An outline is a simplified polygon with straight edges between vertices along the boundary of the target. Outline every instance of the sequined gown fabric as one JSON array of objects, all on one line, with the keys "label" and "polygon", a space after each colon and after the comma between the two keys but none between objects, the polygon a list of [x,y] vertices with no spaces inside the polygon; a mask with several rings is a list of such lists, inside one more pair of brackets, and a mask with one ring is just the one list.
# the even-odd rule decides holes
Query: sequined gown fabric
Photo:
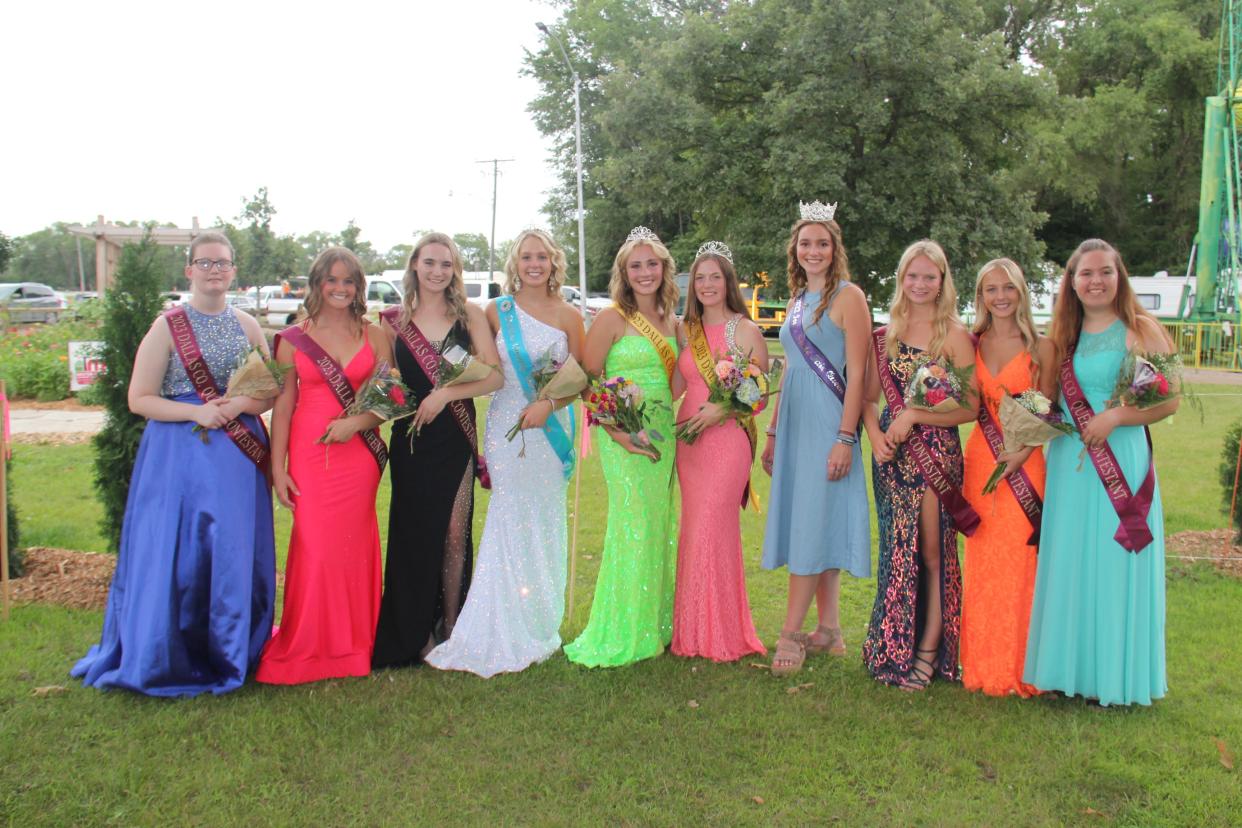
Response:
[{"label": "sequined gown fabric", "polygon": [[[468,671],[484,677],[521,670],[554,654],[561,646],[559,630],[563,615],[567,565],[566,482],[561,462],[542,429],[526,429],[510,443],[505,437],[529,402],[510,361],[508,347],[502,331],[495,336],[506,383],[494,396],[488,411],[484,453],[493,483],[469,594],[451,637],[428,654],[426,662],[436,668]],[[567,334],[540,321],[519,308],[517,312],[526,351],[533,364],[546,354],[559,361],[568,356]],[[571,436],[568,408],[554,414]]]},{"label": "sequined gown fabric", "polygon": [[[473,552],[472,529],[475,463],[472,449],[447,404],[435,419],[423,426],[410,445],[411,417],[396,421],[391,430],[390,449],[391,500],[384,588],[373,663],[377,668],[419,664],[430,637],[441,643],[451,635],[470,587]],[[400,338],[395,343],[395,358],[402,377],[417,399],[423,400],[434,387]],[[460,321],[451,328],[443,341],[431,343],[442,353],[455,343],[469,351],[471,338]],[[464,400],[472,420],[475,416],[474,400]]]},{"label": "sequined gown fabric", "polygon": [[[815,575],[831,569],[845,569],[857,578],[871,576],[870,512],[860,444],[853,446],[850,470],[842,480],[827,481],[827,461],[842,425],[843,404],[813,371],[797,347],[786,320],[779,331],[787,365],[779,397],[778,429],[773,460],[772,482],[768,503],[762,567],[770,570],[786,565],[792,575]],[[827,310],[817,323],[811,321],[822,294],[808,291],[805,295],[804,326],[807,336],[842,373],[845,369],[845,333],[832,322]]]},{"label": "sequined gown fabric", "polygon": [[[375,505],[381,470],[359,434],[344,443],[318,444],[330,421],[342,415],[341,405],[313,360],[295,349],[294,364],[299,394],[290,425],[287,471],[301,493],[296,498],[285,575],[284,601],[280,623],[265,651],[256,678],[263,683],[294,684],[369,673],[380,594],[380,544]],[[374,372],[376,357],[366,342],[343,369],[350,386],[357,388]]]},{"label": "sequined gown fabric", "polygon": [[[991,495],[981,491],[997,464],[981,428],[976,425],[966,443],[963,493],[982,520],[972,536],[965,539],[960,652],[963,686],[995,696],[1014,694],[1026,698],[1039,691],[1022,681],[1028,627],[1036,572],[1037,548],[1027,544],[1033,528],[1007,483],[1002,482]],[[975,370],[984,407],[999,425],[999,407],[1004,391],[1014,396],[1036,387],[1031,377],[1031,356],[1022,350],[993,377],[980,354],[976,354]],[[1036,448],[1023,467],[1038,495],[1044,496],[1045,468],[1042,448]],[[1056,371],[1056,365],[1043,367],[1045,371]]]},{"label": "sequined gown fabric", "polygon": [[[1102,704],[1148,704],[1166,694],[1164,524],[1158,479],[1147,520],[1154,541],[1136,554],[1126,550],[1113,538],[1120,521],[1089,458],[1079,461],[1083,445],[1077,433],[1054,439],[1048,449],[1046,498],[1023,680],[1039,688],[1097,699]],[[1126,327],[1119,321],[1099,334],[1082,333],[1073,359],[1076,376],[1095,413],[1103,411],[1126,352]],[[1148,447],[1142,426],[1119,426],[1107,438],[1132,492],[1140,487],[1149,467]]]},{"label": "sequined gown fabric", "polygon": [[[756,634],[749,606],[744,575],[740,526],[741,501],[753,462],[748,436],[734,418],[704,431],[693,444],[677,443],[676,464],[682,504],[671,651],[678,656],[707,658],[719,662],[732,661],[749,654],[767,652]],[[708,399],[709,389],[698,368],[690,348],[679,355],[678,368],[686,382],[686,390],[678,419],[689,419]],[[712,355],[726,354],[726,323],[703,326]]]},{"label": "sequined gown fabric", "polygon": [[[87,685],[103,689],[118,688],[164,697],[227,693],[241,686],[255,666],[271,629],[275,599],[275,560],[271,494],[263,474],[223,431],[212,430],[205,444],[193,430],[193,421],[169,422],[151,420],[145,426],[131,479],[114,576],[110,587],[100,640],[70,671]],[[224,390],[234,365],[251,345],[232,310],[212,316],[186,306],[187,315],[215,384]],[[175,352],[170,356],[160,394],[169,399],[194,405],[201,404]],[[243,415],[240,420],[264,442],[267,435],[257,416]]]},{"label": "sequined gown fabric", "polygon": [[[880,537],[876,597],[863,650],[864,661],[873,678],[886,683],[899,684],[906,680],[913,666],[915,646],[923,627],[919,603],[921,571],[919,544],[919,516],[926,483],[908,444],[903,444],[889,463],[873,462],[873,485]],[[961,584],[955,525],[944,505],[939,503],[941,611],[943,630],[936,660],[935,675],[948,679],[957,679],[960,630]],[[957,428],[919,427],[930,452],[939,459],[953,484],[961,487],[963,471],[962,451]],[[892,377],[902,391],[926,356],[923,350],[898,342],[898,354],[891,362]],[[881,428],[886,430],[894,417],[886,405],[880,419]]]},{"label": "sequined gown fabric", "polygon": [[579,637],[564,648],[568,660],[591,667],[619,666],[659,655],[671,641],[676,558],[675,507],[672,493],[674,470],[673,418],[669,380],[654,346],[642,336],[630,335],[618,339],[607,356],[605,371],[608,376],[624,376],[642,386],[647,402],[662,401],[667,407],[653,410],[650,425],[664,435],[659,463],[652,463],[647,457],[629,453],[600,429],[595,435],[608,492],[608,514],[603,553],[588,624]]}]

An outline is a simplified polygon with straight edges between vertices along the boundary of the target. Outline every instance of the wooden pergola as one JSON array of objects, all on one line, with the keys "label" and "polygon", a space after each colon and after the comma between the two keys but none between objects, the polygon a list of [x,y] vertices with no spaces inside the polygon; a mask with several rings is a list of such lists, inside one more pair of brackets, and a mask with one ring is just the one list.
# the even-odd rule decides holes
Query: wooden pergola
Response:
[{"label": "wooden pergola", "polygon": [[76,225],[69,227],[69,232],[75,236],[94,239],[96,247],[96,289],[101,296],[110,285],[120,254],[121,248],[125,243],[138,242],[148,236],[160,246],[188,246],[197,235],[219,228],[200,228],[198,218],[193,216],[191,229],[175,227],[126,227],[105,223],[104,216],[100,214],[96,223],[88,226]]}]

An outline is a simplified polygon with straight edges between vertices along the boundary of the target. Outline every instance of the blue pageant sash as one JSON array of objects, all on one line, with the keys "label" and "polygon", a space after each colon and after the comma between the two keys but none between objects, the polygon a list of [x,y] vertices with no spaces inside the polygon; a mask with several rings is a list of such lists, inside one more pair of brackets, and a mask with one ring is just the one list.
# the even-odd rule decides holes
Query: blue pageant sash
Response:
[{"label": "blue pageant sash", "polygon": [[[535,401],[537,394],[532,382],[533,364],[526,350],[517,313],[516,302],[510,297],[505,297],[497,303],[498,315],[511,363],[529,402]],[[573,443],[571,436],[574,430],[574,417],[571,405],[569,412],[570,425],[568,434],[553,411],[542,429],[555,453],[561,461],[566,481],[572,476],[575,462]]]},{"label": "blue pageant sash", "polygon": [[808,338],[802,322],[804,309],[805,289],[794,301],[789,318],[790,332],[800,352],[814,373],[838,398],[844,405],[846,388],[839,371],[822,351]]}]

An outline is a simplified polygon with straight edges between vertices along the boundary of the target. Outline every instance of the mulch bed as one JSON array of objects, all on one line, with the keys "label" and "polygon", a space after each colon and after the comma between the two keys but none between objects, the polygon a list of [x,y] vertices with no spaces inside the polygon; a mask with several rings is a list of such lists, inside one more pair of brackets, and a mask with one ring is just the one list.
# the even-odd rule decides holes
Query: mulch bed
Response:
[{"label": "mulch bed", "polygon": [[44,433],[17,433],[10,436],[10,445],[51,445],[56,446],[73,445],[87,443],[93,438],[94,434],[90,432],[46,432]]},{"label": "mulch bed", "polygon": [[62,400],[54,401],[42,401],[27,399],[9,399],[10,409],[17,410],[56,410],[79,411],[102,411],[106,409],[101,405],[83,405],[75,398],[71,397]]},{"label": "mulch bed", "polygon": [[1242,577],[1242,546],[1231,542],[1235,533],[1227,529],[1218,529],[1203,531],[1185,531],[1166,537],[1166,556],[1182,555],[1196,557],[1210,558],[1218,570],[1236,577]]}]

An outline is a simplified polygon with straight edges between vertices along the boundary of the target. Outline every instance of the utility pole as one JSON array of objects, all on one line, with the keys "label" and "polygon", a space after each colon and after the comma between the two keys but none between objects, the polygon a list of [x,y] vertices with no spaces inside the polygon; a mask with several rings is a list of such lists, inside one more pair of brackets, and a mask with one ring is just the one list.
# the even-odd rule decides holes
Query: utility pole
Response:
[{"label": "utility pole", "polygon": [[489,241],[488,280],[490,281],[494,272],[495,232],[497,201],[498,164],[512,162],[516,159],[490,159],[476,162],[482,164],[493,164],[493,192],[491,233]]}]

